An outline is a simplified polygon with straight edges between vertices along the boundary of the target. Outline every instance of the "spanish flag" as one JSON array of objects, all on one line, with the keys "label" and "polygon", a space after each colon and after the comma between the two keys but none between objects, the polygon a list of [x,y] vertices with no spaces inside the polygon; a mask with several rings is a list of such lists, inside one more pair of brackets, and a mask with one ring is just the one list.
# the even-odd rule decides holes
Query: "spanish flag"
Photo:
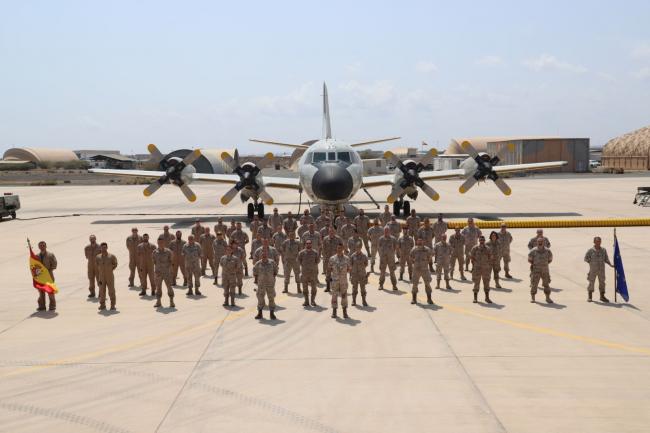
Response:
[{"label": "spanish flag", "polygon": [[58,289],[48,269],[44,265],[38,256],[35,255],[30,244],[29,249],[30,250],[29,265],[30,271],[33,278],[33,284],[34,288],[47,293],[58,293]]}]

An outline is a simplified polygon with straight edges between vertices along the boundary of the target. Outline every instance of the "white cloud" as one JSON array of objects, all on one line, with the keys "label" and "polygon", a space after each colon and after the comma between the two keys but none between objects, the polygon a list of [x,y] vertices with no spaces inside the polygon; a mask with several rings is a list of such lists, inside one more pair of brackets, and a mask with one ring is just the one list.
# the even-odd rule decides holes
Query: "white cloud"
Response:
[{"label": "white cloud", "polygon": [[633,74],[634,77],[638,79],[643,80],[650,79],[650,67],[644,67],[634,73]]},{"label": "white cloud", "polygon": [[424,73],[432,73],[437,72],[438,68],[433,62],[429,61],[421,61],[417,63],[415,67],[417,72]]},{"label": "white cloud", "polygon": [[547,54],[542,54],[535,58],[528,59],[523,62],[525,66],[535,71],[550,70],[555,70],[576,73],[583,73],[588,70],[583,66],[570,63],[559,60],[555,56]]},{"label": "white cloud", "polygon": [[360,72],[362,68],[361,62],[357,61],[347,65],[344,67],[346,72],[349,74],[356,74]]},{"label": "white cloud", "polygon": [[501,57],[493,55],[486,55],[476,60],[476,64],[483,66],[495,66],[500,65],[503,63],[503,59]]},{"label": "white cloud", "polygon": [[350,80],[339,87],[342,90],[349,95],[340,97],[340,101],[347,101],[348,106],[365,107],[377,107],[385,105],[395,100],[396,94],[393,83],[387,80],[379,80],[368,83],[363,83],[356,80]]},{"label": "white cloud", "polygon": [[650,58],[650,43],[646,43],[638,45],[633,49],[631,54],[633,58],[637,59],[641,59]]}]

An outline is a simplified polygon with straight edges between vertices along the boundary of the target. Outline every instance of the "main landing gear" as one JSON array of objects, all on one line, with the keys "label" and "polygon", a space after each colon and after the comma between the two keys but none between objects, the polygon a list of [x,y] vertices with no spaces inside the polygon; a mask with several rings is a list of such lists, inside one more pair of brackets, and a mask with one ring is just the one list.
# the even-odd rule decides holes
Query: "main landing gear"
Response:
[{"label": "main landing gear", "polygon": [[255,214],[257,213],[257,214],[260,219],[264,218],[265,213],[264,212],[264,204],[262,203],[248,203],[247,208],[247,215],[249,220],[252,220]]},{"label": "main landing gear", "polygon": [[403,211],[403,213],[404,217],[408,217],[410,213],[411,208],[410,207],[410,201],[401,199],[396,201],[393,204],[393,212],[394,216],[398,217],[400,216],[400,212]]}]

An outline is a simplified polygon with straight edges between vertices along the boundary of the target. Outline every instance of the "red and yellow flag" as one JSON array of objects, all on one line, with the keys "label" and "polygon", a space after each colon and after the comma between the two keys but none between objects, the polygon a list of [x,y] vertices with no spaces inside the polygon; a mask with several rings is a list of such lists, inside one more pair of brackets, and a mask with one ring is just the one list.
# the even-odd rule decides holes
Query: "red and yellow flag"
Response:
[{"label": "red and yellow flag", "polygon": [[33,284],[34,288],[47,293],[58,293],[58,289],[48,269],[44,265],[38,256],[34,254],[30,246],[29,268],[33,279]]}]

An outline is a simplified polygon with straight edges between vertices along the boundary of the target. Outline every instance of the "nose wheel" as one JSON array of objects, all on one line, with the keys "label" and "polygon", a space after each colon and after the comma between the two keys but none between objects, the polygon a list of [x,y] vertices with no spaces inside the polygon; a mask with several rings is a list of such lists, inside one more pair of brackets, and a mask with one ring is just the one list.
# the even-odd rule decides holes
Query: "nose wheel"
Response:
[{"label": "nose wheel", "polygon": [[398,200],[393,203],[393,213],[395,217],[399,217],[401,212],[403,211],[404,218],[405,217],[407,217],[410,213],[410,201],[401,199],[402,200]]},{"label": "nose wheel", "polygon": [[248,203],[247,208],[247,216],[249,220],[252,220],[255,214],[257,213],[257,214],[260,219],[265,217],[264,204],[262,203]]}]

